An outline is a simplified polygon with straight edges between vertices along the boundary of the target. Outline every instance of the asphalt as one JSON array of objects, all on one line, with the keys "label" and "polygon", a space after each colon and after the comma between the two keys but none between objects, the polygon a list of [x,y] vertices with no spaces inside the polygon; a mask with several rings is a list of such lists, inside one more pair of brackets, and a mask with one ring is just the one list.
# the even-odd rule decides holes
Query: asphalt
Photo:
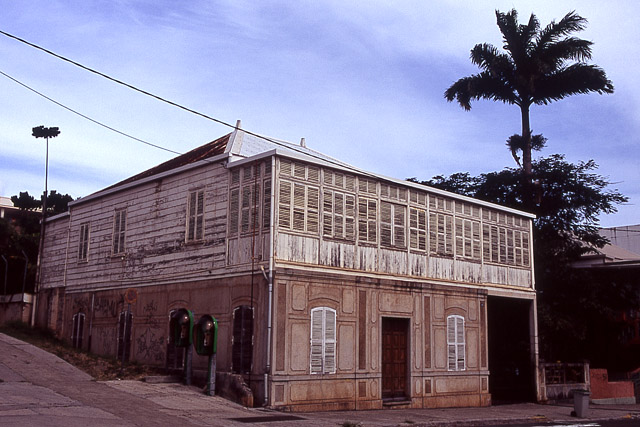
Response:
[{"label": "asphalt", "polygon": [[586,418],[579,420],[571,416],[573,405],[542,405],[531,403],[504,405],[481,408],[417,409],[297,413],[286,413],[258,408],[246,408],[219,397],[204,395],[199,388],[172,383],[153,383],[127,380],[99,382],[56,356],[31,345],[0,333],[0,426],[98,426],[220,426],[261,425],[277,427],[284,426],[347,426],[463,426],[529,423],[540,425],[552,422],[577,425],[606,420],[634,420],[640,425],[640,405],[591,405]]}]

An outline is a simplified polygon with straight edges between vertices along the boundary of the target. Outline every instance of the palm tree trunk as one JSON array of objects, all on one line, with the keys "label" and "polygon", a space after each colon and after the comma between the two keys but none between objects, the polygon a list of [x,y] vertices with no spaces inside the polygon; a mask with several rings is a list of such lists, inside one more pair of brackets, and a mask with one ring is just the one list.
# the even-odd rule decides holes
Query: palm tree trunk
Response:
[{"label": "palm tree trunk", "polygon": [[520,106],[521,110],[522,124],[522,136],[524,139],[524,145],[522,149],[522,164],[525,177],[529,180],[531,180],[532,176],[531,132],[530,127],[529,104],[525,104]]},{"label": "palm tree trunk", "polygon": [[522,126],[522,135],[524,142],[522,149],[523,185],[523,201],[526,210],[533,210],[535,203],[535,190],[533,181],[532,162],[532,142],[530,126],[530,116],[529,114],[530,104],[524,104],[520,106],[521,110]]}]

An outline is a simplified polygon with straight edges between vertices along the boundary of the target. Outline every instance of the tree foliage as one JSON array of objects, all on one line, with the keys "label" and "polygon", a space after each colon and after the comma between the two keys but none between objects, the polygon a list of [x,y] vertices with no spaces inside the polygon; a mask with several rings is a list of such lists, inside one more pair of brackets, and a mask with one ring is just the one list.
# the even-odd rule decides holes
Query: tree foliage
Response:
[{"label": "tree foliage", "polygon": [[[20,208],[20,212],[16,215],[12,215],[10,220],[4,218],[0,220],[0,255],[4,256],[7,261],[0,262],[0,292],[4,292],[6,287],[6,293],[21,293],[24,285],[24,291],[29,292],[33,291],[40,233],[40,224],[41,214],[36,210],[41,209],[42,202],[25,191],[11,197],[14,206]],[[67,194],[63,195],[52,189],[49,194],[47,200],[47,217],[67,211],[68,204],[74,198]],[[27,275],[26,284],[24,279],[25,275],[24,269],[27,264]],[[5,268],[7,275],[7,284],[4,283]]]},{"label": "tree foliage", "polygon": [[[68,211],[67,210],[69,202],[73,201],[73,197],[68,194],[61,195],[55,190],[51,190],[47,197],[47,216],[51,216]],[[37,200],[34,196],[30,195],[28,192],[20,192],[19,196],[13,195],[11,199],[15,206],[23,210],[34,210],[42,208],[42,200]]]},{"label": "tree foliage", "polygon": [[[592,160],[575,164],[567,162],[562,155],[553,155],[533,162],[532,169],[537,199],[534,208],[534,252],[536,283],[538,293],[539,321],[542,357],[548,360],[580,360],[586,357],[603,367],[612,362],[606,349],[611,350],[616,343],[610,328],[615,314],[624,307],[640,306],[640,293],[636,284],[623,274],[616,276],[616,280],[605,280],[593,273],[572,268],[571,263],[595,247],[602,247],[607,241],[598,234],[599,215],[615,213],[618,205],[628,200],[617,190],[611,188],[608,179],[596,173],[597,165]],[[501,171],[472,176],[468,173],[456,173],[449,176],[436,176],[426,181],[412,181],[517,209],[527,208],[521,169],[507,168]]]}]

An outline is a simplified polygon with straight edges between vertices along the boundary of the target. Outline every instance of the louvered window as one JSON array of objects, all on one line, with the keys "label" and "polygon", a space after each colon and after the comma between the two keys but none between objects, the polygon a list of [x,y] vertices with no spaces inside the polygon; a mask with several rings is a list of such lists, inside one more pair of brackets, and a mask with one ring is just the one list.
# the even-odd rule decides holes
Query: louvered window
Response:
[{"label": "louvered window", "polygon": [[346,174],[339,172],[335,172],[331,170],[325,169],[323,171],[323,183],[327,186],[331,186],[346,190],[350,192],[355,192],[355,176]]},{"label": "louvered window", "polygon": [[426,251],[427,216],[426,211],[422,209],[410,208],[409,211],[410,215],[409,218],[410,248],[415,250]]},{"label": "louvered window", "polygon": [[279,201],[278,208],[280,228],[303,232],[316,233],[319,231],[319,192],[318,188],[309,186],[303,184],[284,181],[280,181],[279,186]]},{"label": "louvered window", "polygon": [[447,337],[448,369],[450,371],[463,371],[466,369],[465,358],[465,342],[464,317],[457,315],[452,315],[447,317]]},{"label": "louvered window", "polygon": [[240,233],[247,234],[259,230],[261,226],[266,229],[270,226],[271,204],[271,181],[270,176],[271,166],[270,159],[263,163],[247,165],[241,168],[234,169],[231,173],[231,180],[229,192],[229,207],[228,230],[229,236],[234,236]]},{"label": "louvered window", "polygon": [[246,233],[254,228],[253,219],[253,208],[256,202],[254,199],[253,185],[250,183],[243,186],[241,193],[241,208],[240,225],[240,229],[242,233]]},{"label": "louvered window", "polygon": [[80,225],[79,235],[78,258],[79,261],[87,261],[88,257],[89,240],[89,236],[90,224],[86,223]]},{"label": "louvered window", "polygon": [[380,239],[381,245],[402,248],[406,247],[405,230],[405,215],[406,207],[382,201],[381,203],[380,214]]},{"label": "louvered window", "polygon": [[84,329],[85,313],[78,313],[73,316],[73,324],[71,340],[73,348],[82,348],[82,343],[83,339]]},{"label": "louvered window", "polygon": [[271,180],[265,180],[263,190],[263,208],[262,213],[263,219],[262,223],[264,228],[266,229],[270,227],[271,215]]},{"label": "louvered window", "polygon": [[328,190],[323,191],[323,236],[352,241],[355,240],[355,197],[356,196]]},{"label": "louvered window", "polygon": [[424,193],[413,190],[411,190],[410,193],[410,201],[411,203],[420,205],[425,206],[427,205],[427,195]]},{"label": "louvered window", "polygon": [[126,220],[126,210],[122,210],[117,210],[114,215],[113,233],[112,240],[112,252],[115,256],[115,254],[120,254],[124,253],[125,249],[125,242]]},{"label": "louvered window", "polygon": [[253,326],[254,320],[252,307],[245,305],[234,308],[233,313],[233,326],[232,349],[232,371],[235,373],[250,373],[252,368],[253,346]]},{"label": "louvered window", "polygon": [[449,213],[453,211],[453,200],[439,196],[429,195],[429,208],[431,212],[435,210],[445,212],[449,212]]},{"label": "louvered window", "polygon": [[377,243],[377,200],[359,197],[358,202],[358,239],[362,242]]},{"label": "louvered window", "polygon": [[481,259],[481,249],[480,222],[459,218],[455,218],[455,234],[456,256],[470,259],[479,260]]},{"label": "louvered window", "polygon": [[358,183],[359,190],[361,193],[372,194],[370,195],[375,195],[377,194],[376,189],[376,181],[371,180],[364,178],[359,178],[358,181],[359,185]]},{"label": "louvered window", "polygon": [[186,241],[189,242],[202,240],[204,236],[204,190],[190,191],[187,206],[187,218]]},{"label": "louvered window", "polygon": [[453,226],[453,216],[444,214],[431,212],[429,215],[429,237],[430,253],[442,256],[453,256],[453,237],[454,233]]},{"label": "louvered window", "polygon": [[330,374],[336,372],[336,310],[326,307],[319,307],[311,310],[310,369],[310,374]]},{"label": "louvered window", "polygon": [[239,221],[240,203],[240,188],[235,188],[230,190],[229,205],[229,219],[228,223],[229,227],[229,235],[236,235],[238,232]]},{"label": "louvered window", "polygon": [[515,230],[501,226],[484,224],[482,236],[483,244],[483,261],[488,262],[499,263],[526,267],[530,267],[529,240],[529,233],[525,231]]}]

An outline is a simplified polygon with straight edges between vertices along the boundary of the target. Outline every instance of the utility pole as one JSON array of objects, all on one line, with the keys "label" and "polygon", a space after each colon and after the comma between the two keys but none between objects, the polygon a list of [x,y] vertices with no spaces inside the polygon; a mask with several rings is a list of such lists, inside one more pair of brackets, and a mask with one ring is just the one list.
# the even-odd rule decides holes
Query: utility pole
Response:
[{"label": "utility pole", "polygon": [[45,230],[45,223],[47,206],[48,186],[48,154],[49,138],[57,137],[60,133],[59,127],[50,127],[38,126],[33,128],[32,129],[32,135],[36,138],[45,138],[46,142],[45,178],[45,186],[42,204],[41,230],[40,234],[38,254],[36,270],[36,280],[32,305],[31,324],[32,328],[35,324],[37,296],[40,288],[41,272],[41,265],[43,253]]}]

